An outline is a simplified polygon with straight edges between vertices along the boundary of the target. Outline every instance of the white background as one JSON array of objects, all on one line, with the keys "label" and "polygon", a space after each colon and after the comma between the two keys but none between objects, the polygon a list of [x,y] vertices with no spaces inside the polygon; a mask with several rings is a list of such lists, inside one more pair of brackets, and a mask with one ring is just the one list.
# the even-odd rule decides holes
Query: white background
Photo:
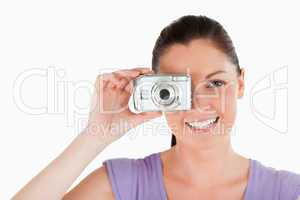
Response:
[{"label": "white background", "polygon": [[[244,98],[239,101],[238,113],[232,141],[235,150],[246,156],[278,169],[285,169],[300,173],[299,141],[300,137],[298,115],[299,108],[298,104],[299,48],[299,27],[297,6],[290,1],[247,1],[179,1],[37,1],[11,1],[0,1],[0,60],[1,88],[0,179],[0,199],[8,199],[66,148],[80,131],[82,122],[86,117],[90,96],[88,85],[93,83],[101,69],[110,68],[118,69],[142,66],[151,67],[151,54],[154,43],[161,29],[177,18],[187,14],[204,15],[218,20],[230,34],[235,45],[242,66],[246,71],[246,90]],[[140,129],[128,133],[103,151],[86,169],[73,185],[76,184],[90,172],[102,165],[103,160],[115,157],[143,157],[149,154],[167,149],[170,145],[170,135],[167,129],[151,133]],[[40,73],[57,74],[56,81],[47,88],[47,76],[31,76],[22,82],[20,78],[26,73],[33,73],[32,69],[37,69]],[[37,107],[45,107],[49,110],[36,115],[28,106]],[[51,87],[66,88],[69,92],[59,92],[55,96]],[[22,107],[16,92],[21,90],[23,101],[27,105]],[[162,117],[148,123],[164,123]]]}]

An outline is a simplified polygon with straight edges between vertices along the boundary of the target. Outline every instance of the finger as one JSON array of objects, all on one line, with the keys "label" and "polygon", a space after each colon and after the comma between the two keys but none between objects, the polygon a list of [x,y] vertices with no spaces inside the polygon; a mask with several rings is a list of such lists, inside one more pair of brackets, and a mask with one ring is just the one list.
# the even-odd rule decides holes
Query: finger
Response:
[{"label": "finger", "polygon": [[139,71],[141,74],[150,72],[151,71],[153,70],[151,68],[141,67],[136,67],[138,68],[134,68],[131,70]]},{"label": "finger", "polygon": [[120,79],[126,79],[127,81],[126,86],[124,85],[122,85],[125,91],[129,93],[132,93],[133,87],[132,81],[138,77],[139,76],[146,72],[146,74],[150,74],[155,73],[147,68],[137,68],[142,70],[138,71],[139,70],[123,70],[115,72],[115,76],[116,76]]},{"label": "finger", "polygon": [[143,74],[154,73],[154,71],[153,71],[149,68],[135,68],[131,69],[121,70],[113,72],[115,76],[120,77],[118,78],[122,78],[126,77],[128,79],[132,79],[138,77],[138,76]]},{"label": "finger", "polygon": [[123,78],[121,78],[118,83],[117,87],[122,90],[124,90],[124,89],[127,85],[129,82],[127,79]]},{"label": "finger", "polygon": [[139,71],[133,70],[121,70],[113,72],[116,76],[127,77],[135,77],[139,75]]},{"label": "finger", "polygon": [[98,75],[95,82],[94,86],[96,91],[99,91],[100,88],[105,88],[107,85],[107,80],[106,82],[103,76],[103,73],[102,75]]},{"label": "finger", "polygon": [[143,75],[152,74],[156,73],[154,71],[148,68],[143,68],[139,70],[137,70],[139,73],[139,75]]},{"label": "finger", "polygon": [[118,86],[113,82],[109,81],[107,85],[107,88],[116,88]]},{"label": "finger", "polygon": [[[132,89],[132,85],[130,82],[134,79],[141,75],[148,74],[152,74],[155,72],[148,68],[135,68],[131,69],[119,70],[111,73],[105,74],[102,75],[103,79],[103,81],[108,81],[107,87],[112,88],[120,88],[125,89],[126,92],[131,93]],[[127,81],[127,82],[124,80],[125,78]],[[121,82],[119,81],[122,80]]]},{"label": "finger", "polygon": [[124,89],[125,91],[126,92],[130,94],[132,94],[133,90],[133,81],[129,81],[125,87]]},{"label": "finger", "polygon": [[115,88],[118,87],[120,81],[120,77],[117,76],[113,73],[107,73],[109,74],[104,74],[100,76],[100,79],[103,80],[104,83],[106,83],[107,87],[111,88]]},{"label": "finger", "polygon": [[135,72],[136,74],[135,74],[131,72],[124,72],[124,71],[122,72],[118,71],[113,73],[114,77],[115,78],[110,79],[111,85],[115,85],[115,87],[119,89],[124,90],[127,85],[131,80],[132,82],[132,78],[130,77],[129,79],[128,75],[131,75],[132,77],[136,76],[137,73],[137,72]]}]

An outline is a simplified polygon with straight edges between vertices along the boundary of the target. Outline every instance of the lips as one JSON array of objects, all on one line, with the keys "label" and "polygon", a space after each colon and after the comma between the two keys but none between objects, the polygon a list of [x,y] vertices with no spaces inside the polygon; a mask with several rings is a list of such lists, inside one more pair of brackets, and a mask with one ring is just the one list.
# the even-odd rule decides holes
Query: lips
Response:
[{"label": "lips", "polygon": [[205,120],[194,120],[189,122],[185,122],[186,125],[193,130],[200,131],[198,130],[203,131],[204,131],[209,129],[215,126],[216,124],[219,120],[219,116],[216,117],[210,118],[209,118]]}]

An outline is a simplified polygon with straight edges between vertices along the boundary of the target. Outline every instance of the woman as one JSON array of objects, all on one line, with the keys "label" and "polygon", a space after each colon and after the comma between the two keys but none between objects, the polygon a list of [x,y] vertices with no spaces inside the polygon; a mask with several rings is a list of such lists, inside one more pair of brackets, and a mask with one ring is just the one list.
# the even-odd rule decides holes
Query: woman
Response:
[{"label": "woman", "polygon": [[[300,176],[292,172],[270,168],[263,165],[258,161],[246,158],[233,151],[230,141],[230,134],[235,120],[237,99],[242,98],[244,91],[244,69],[240,68],[238,58],[231,40],[224,28],[215,20],[202,16],[193,16],[189,15],[180,18],[163,29],[153,49],[152,70],[145,68],[138,68],[118,71],[98,76],[95,85],[95,93],[87,127],[55,160],[15,195],[13,199],[39,199],[115,199],[120,200],[151,199],[155,200],[172,199],[222,199],[231,200],[244,199],[248,200],[273,199],[295,200],[300,193]],[[106,160],[103,166],[96,170],[88,176],[77,186],[68,193],[66,191],[89,163],[108,145],[119,138],[130,129],[150,119],[160,116],[161,112],[153,112],[134,114],[129,111],[127,105],[132,89],[132,80],[140,75],[150,73],[189,73],[192,78],[192,109],[187,111],[167,112],[163,113],[172,132],[172,148],[166,151],[152,154],[144,158],[136,159],[123,158]],[[104,110],[113,112],[101,112]]]}]

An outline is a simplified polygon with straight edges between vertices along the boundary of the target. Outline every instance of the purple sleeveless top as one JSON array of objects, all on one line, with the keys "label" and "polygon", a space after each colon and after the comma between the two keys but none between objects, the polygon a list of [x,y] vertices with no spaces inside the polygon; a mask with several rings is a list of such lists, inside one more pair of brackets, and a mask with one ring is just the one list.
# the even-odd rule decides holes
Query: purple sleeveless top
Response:
[{"label": "purple sleeveless top", "polygon": [[[136,159],[122,158],[117,158],[106,160],[102,163],[106,168],[110,183],[116,200],[167,200],[167,196],[163,180],[162,167],[162,162],[159,153],[154,153],[143,158]],[[298,196],[300,200],[300,175],[286,170],[278,170],[263,165],[258,161],[250,159],[250,172],[247,186],[244,198],[244,200],[297,200]]]}]

